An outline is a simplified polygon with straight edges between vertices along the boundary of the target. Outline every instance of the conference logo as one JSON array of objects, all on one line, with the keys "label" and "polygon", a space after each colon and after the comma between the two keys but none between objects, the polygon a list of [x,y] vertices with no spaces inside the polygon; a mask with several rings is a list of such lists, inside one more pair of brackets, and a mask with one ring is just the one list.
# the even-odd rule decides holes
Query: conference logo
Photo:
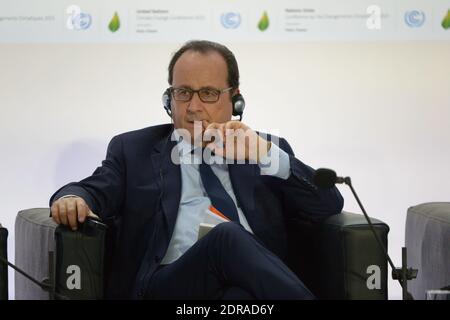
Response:
[{"label": "conference logo", "polygon": [[425,14],[423,11],[415,10],[411,10],[413,11],[409,11],[405,12],[404,18],[405,22],[409,27],[414,28],[420,27],[424,24],[425,20]]},{"label": "conference logo", "polygon": [[444,29],[446,30],[450,28],[450,9],[449,9],[446,16],[444,18],[441,24]]},{"label": "conference logo", "polygon": [[113,33],[119,30],[120,26],[120,20],[117,12],[115,12],[108,26],[108,29]]},{"label": "conference logo", "polygon": [[263,14],[258,23],[258,29],[263,32],[267,30],[270,24],[268,15],[266,11],[264,11]]},{"label": "conference logo", "polygon": [[92,19],[91,15],[87,13],[82,11],[80,7],[75,5],[70,5],[66,10],[66,12],[69,16],[66,23],[66,27],[70,30],[84,30],[88,29],[91,25],[92,21]]},{"label": "conference logo", "polygon": [[224,28],[229,29],[235,29],[239,27],[241,23],[241,16],[239,13],[233,12],[226,12],[228,13],[223,13],[221,16],[221,23]]}]

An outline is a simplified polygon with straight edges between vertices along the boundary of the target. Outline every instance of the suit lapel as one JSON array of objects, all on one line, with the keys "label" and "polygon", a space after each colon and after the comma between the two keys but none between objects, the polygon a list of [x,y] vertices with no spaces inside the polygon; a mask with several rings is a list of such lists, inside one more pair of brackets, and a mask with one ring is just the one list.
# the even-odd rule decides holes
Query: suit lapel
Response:
[{"label": "suit lapel", "polygon": [[[172,149],[176,146],[176,141],[171,141],[172,130],[168,136],[163,138],[154,148],[154,153],[151,157],[155,176],[160,180],[161,188],[161,205],[167,225],[169,238],[173,231],[178,211],[181,195],[181,172],[180,165],[174,163],[171,158]],[[178,152],[173,153],[178,157]]]}]

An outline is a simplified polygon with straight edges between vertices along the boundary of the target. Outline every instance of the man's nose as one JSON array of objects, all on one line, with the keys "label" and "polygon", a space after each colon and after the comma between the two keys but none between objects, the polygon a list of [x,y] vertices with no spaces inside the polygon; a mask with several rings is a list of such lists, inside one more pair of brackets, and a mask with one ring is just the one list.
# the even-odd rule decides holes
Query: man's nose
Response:
[{"label": "man's nose", "polygon": [[203,102],[200,100],[198,92],[194,92],[194,93],[191,99],[188,104],[188,110],[192,112],[197,112],[203,110]]}]

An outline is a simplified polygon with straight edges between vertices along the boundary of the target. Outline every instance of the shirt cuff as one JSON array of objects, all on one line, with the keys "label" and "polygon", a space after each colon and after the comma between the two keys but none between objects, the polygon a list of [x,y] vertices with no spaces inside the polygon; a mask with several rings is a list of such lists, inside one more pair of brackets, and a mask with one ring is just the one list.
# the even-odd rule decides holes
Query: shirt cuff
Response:
[{"label": "shirt cuff", "polygon": [[289,155],[283,150],[279,148],[276,144],[272,143],[270,148],[267,154],[260,158],[258,164],[260,168],[260,175],[268,175],[280,178],[285,180],[289,178],[291,174],[291,171]]},{"label": "shirt cuff", "polygon": [[55,201],[59,199],[67,198],[76,197],[80,197],[76,195],[68,194],[70,195],[65,195],[54,200]]}]

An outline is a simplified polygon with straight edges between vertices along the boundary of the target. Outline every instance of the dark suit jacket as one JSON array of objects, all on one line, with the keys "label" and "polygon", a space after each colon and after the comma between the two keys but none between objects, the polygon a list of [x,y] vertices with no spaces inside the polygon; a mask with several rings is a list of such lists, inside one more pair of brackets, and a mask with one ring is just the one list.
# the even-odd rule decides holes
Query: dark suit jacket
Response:
[{"label": "dark suit jacket", "polygon": [[[71,183],[58,190],[50,199],[50,205],[55,199],[68,194],[78,195],[85,200],[93,212],[97,214],[109,225],[114,227],[113,252],[108,275],[106,294],[110,298],[139,298],[145,291],[148,281],[164,256],[173,232],[181,195],[181,173],[180,166],[170,162],[170,154],[175,142],[169,139],[174,126],[167,124],[147,128],[122,134],[113,138],[108,147],[106,158],[91,176],[79,182]],[[282,259],[285,258],[287,247],[286,225],[290,219],[301,216],[316,219],[340,212],[343,206],[343,199],[337,189],[319,190],[312,184],[313,170],[297,159],[287,141],[280,137],[278,146],[289,154],[292,175],[287,180],[261,175],[258,164],[229,164],[229,173],[236,198],[254,233],[268,248]]]}]

